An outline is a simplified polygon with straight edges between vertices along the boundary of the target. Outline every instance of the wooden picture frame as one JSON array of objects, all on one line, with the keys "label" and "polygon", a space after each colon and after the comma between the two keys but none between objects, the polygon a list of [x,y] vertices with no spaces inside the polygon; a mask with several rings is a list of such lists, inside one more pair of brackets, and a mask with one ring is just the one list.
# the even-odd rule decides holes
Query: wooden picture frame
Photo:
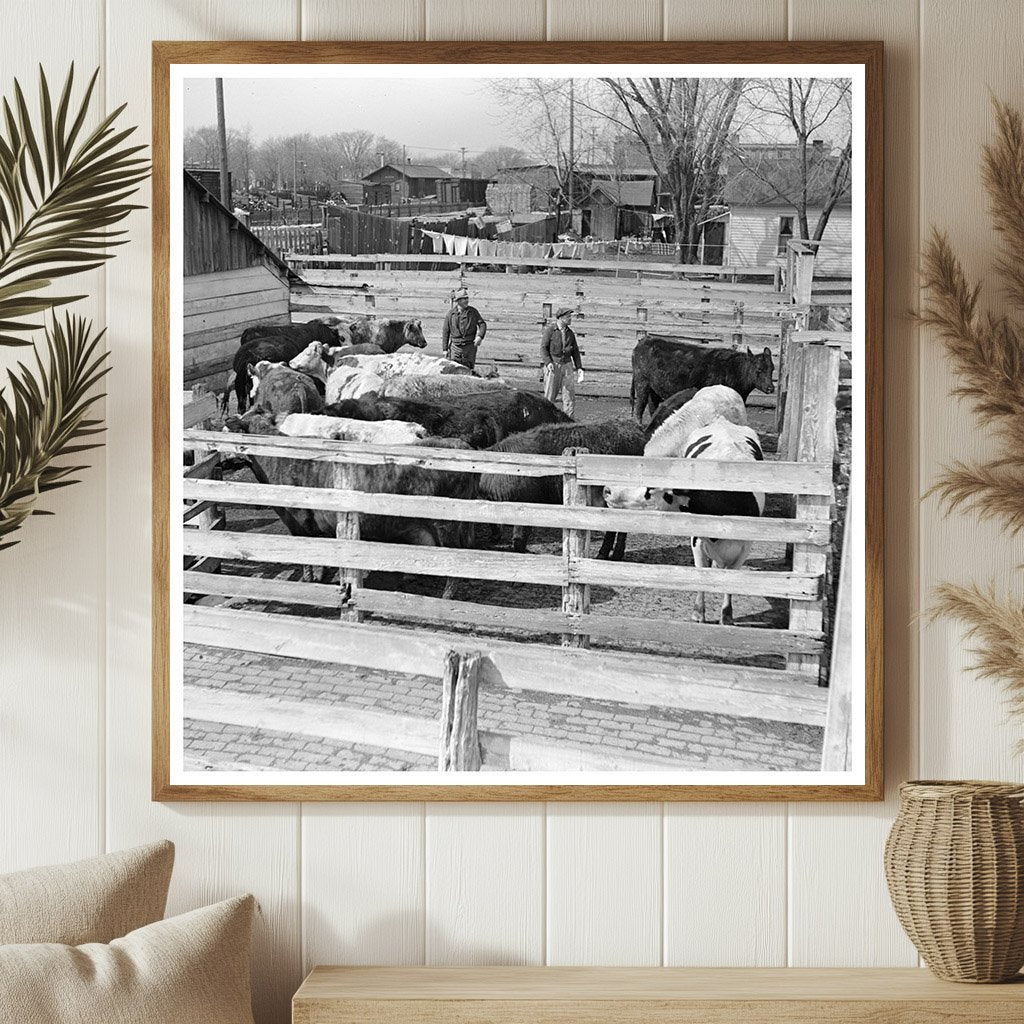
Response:
[{"label": "wooden picture frame", "polygon": [[[591,801],[626,800],[708,800],[863,801],[883,798],[883,458],[882,454],[883,192],[883,101],[882,96],[883,46],[875,42],[666,42],[662,43],[574,42],[567,52],[564,44],[487,42],[369,43],[342,42],[324,43],[257,41],[235,42],[155,42],[153,46],[153,479],[153,648],[152,791],[154,800],[274,800],[291,801],[352,800],[550,800]],[[859,281],[860,309],[853,298],[851,340],[840,343],[802,321],[797,343],[781,342],[790,356],[779,383],[797,381],[808,389],[815,380],[834,398],[838,388],[839,364],[855,345],[863,345],[863,352],[854,354],[863,387],[861,473],[863,490],[861,535],[831,542],[837,552],[859,542],[864,556],[862,589],[853,587],[853,576],[861,577],[859,562],[844,557],[832,570],[838,579],[838,607],[830,610],[840,624],[834,635],[833,657],[840,668],[831,674],[831,685],[824,696],[815,697],[824,711],[816,712],[815,722],[827,721],[823,742],[825,764],[844,769],[834,777],[811,771],[812,782],[783,782],[662,782],[650,772],[621,772],[622,782],[612,780],[606,771],[581,781],[569,771],[534,776],[517,770],[513,781],[495,781],[458,770],[477,767],[480,756],[530,759],[532,747],[523,752],[522,739],[476,731],[477,685],[511,688],[528,686],[549,694],[558,693],[568,665],[581,666],[606,683],[602,698],[626,700],[640,692],[623,667],[634,663],[617,657],[574,648],[588,622],[584,594],[590,583],[611,584],[636,568],[633,562],[590,564],[585,541],[587,524],[631,523],[639,513],[620,512],[618,520],[606,514],[614,510],[579,508],[598,479],[645,482],[668,487],[679,481],[679,470],[665,462],[638,470],[625,457],[569,453],[538,462],[564,478],[565,507],[572,512],[577,529],[564,528],[564,568],[557,556],[532,556],[537,562],[522,563],[537,581],[559,583],[563,586],[563,612],[559,618],[570,646],[563,652],[548,645],[481,640],[468,644],[457,637],[412,630],[400,631],[354,621],[341,623],[323,618],[304,620],[301,637],[271,614],[198,607],[178,616],[174,603],[180,600],[180,591],[173,592],[183,544],[172,530],[172,501],[179,500],[176,479],[172,485],[171,466],[180,456],[177,441],[172,442],[172,423],[189,428],[189,422],[179,416],[178,380],[171,374],[179,357],[172,348],[177,314],[171,299],[180,302],[179,284],[171,276],[181,270],[171,259],[175,244],[172,214],[172,193],[181,187],[181,168],[172,165],[172,69],[183,76],[190,65],[202,65],[199,74],[211,76],[211,66],[256,65],[269,69],[279,65],[321,65],[366,66],[382,64],[425,65],[530,65],[561,64],[568,59],[583,72],[590,65],[708,65],[849,66],[856,70],[863,130],[858,149],[864,163],[853,171],[853,194],[861,196],[862,217],[854,216],[853,237],[862,239],[862,249],[852,251],[852,287],[856,296]],[[185,635],[198,644],[222,645],[226,621],[251,651],[268,656],[314,655],[340,661],[358,647],[375,646],[369,665],[383,670],[398,664],[431,665],[437,677],[447,671],[444,693],[437,687],[438,713],[449,724],[444,736],[435,721],[417,742],[423,749],[441,750],[440,760],[455,771],[424,781],[350,782],[325,784],[291,777],[286,782],[250,781],[230,772],[213,782],[175,768],[175,757],[181,758],[184,683],[172,679],[176,645]],[[781,422],[779,444],[794,452],[810,437],[808,465],[792,470],[789,488],[804,487],[809,496],[798,503],[796,515],[805,532],[795,537],[795,527],[774,527],[775,520],[764,519],[765,536],[787,537],[794,547],[791,577],[814,581],[814,590],[784,590],[790,599],[789,636],[797,636],[789,650],[789,664],[799,667],[801,659],[823,657],[822,643],[807,645],[800,637],[813,636],[814,623],[822,623],[823,606],[814,599],[830,579],[825,541],[833,492],[831,471],[823,466],[819,436],[827,429],[816,425],[814,406],[791,405],[791,421]],[[346,489],[347,467],[367,462],[367,447],[335,441],[315,441],[319,459],[336,461],[334,503],[338,525],[335,538],[273,538],[278,563],[305,554],[338,563],[336,552],[343,550],[356,567],[341,570],[343,600],[354,597],[367,562],[356,553],[373,548],[367,559],[381,558],[381,566],[411,564],[436,574],[446,551],[430,548],[405,549],[398,557],[379,550],[390,546],[359,540],[358,513],[380,508],[365,494],[356,501]],[[667,667],[660,677],[643,678],[643,694],[664,697],[678,708],[700,691],[689,707],[714,715],[719,694],[735,682],[728,669],[702,663],[700,684],[674,686]],[[204,454],[290,451],[294,439],[245,441],[242,434],[207,435],[189,443],[197,461]],[[194,502],[187,514],[199,522],[213,504],[204,494],[238,496],[240,484],[230,493],[195,475],[182,495]],[[428,456],[421,464],[460,472],[471,466],[481,470],[494,461],[473,462],[477,454],[453,451]],[[245,547],[230,535],[208,531],[195,549],[223,558]],[[783,486],[774,462],[754,463],[744,481],[767,489]],[[377,592],[363,592],[367,603],[349,614],[352,620],[361,618],[367,609],[386,606],[415,612],[397,598],[389,602]],[[791,289],[799,286],[801,251],[789,245],[787,267],[775,274],[786,277]],[[763,699],[766,707],[782,698],[768,686],[750,683],[751,701]],[[546,513],[536,508],[525,517],[539,524],[557,525],[556,505]],[[312,586],[302,594],[323,594],[328,584],[292,584],[272,592],[299,593],[295,588]],[[212,415],[210,397],[188,414],[195,424]],[[206,594],[231,593],[229,584],[212,579],[204,582]],[[589,682],[570,685],[568,695],[584,700]],[[482,669],[466,653],[475,647],[487,650]],[[849,625],[856,608],[862,616],[863,635]],[[424,499],[402,496],[410,515]],[[567,566],[573,558],[587,564],[574,575]],[[476,515],[479,522],[494,514],[493,503],[483,503],[491,508]],[[630,621],[637,637],[649,636],[635,619]],[[805,312],[811,305],[810,279],[803,300]],[[575,753],[558,749],[563,762],[571,763]],[[513,524],[517,517],[509,510],[500,521]],[[399,452],[398,461],[413,464],[413,456]],[[252,728],[267,722],[258,715],[249,721]],[[863,679],[855,678],[854,664],[862,666]],[[457,654],[445,665],[445,654],[451,649]],[[685,479],[699,482],[703,475],[698,472]],[[460,728],[464,720],[472,720],[472,730]],[[249,229],[238,228],[242,245]],[[490,555],[481,553],[482,564],[490,565]],[[720,570],[695,569],[688,572],[714,573]],[[202,704],[199,714],[215,713]],[[647,661],[637,654],[635,663],[647,665]],[[353,454],[334,457],[341,448]],[[203,196],[202,201],[216,204],[215,198]],[[863,737],[851,747],[850,736]],[[858,765],[863,770],[851,773],[851,765]],[[600,670],[605,661],[609,667],[605,675]],[[352,630],[362,630],[354,642]],[[653,571],[651,579],[664,579]],[[444,612],[443,601],[435,606]]]}]

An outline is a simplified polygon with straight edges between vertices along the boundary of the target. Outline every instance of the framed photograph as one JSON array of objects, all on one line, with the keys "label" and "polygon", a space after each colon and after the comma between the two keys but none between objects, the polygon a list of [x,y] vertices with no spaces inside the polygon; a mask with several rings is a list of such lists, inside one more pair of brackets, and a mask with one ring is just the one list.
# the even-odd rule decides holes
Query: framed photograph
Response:
[{"label": "framed photograph", "polygon": [[154,798],[170,800],[868,800],[882,798],[882,45],[878,43],[394,43],[154,42],[154,358],[153,362]]}]

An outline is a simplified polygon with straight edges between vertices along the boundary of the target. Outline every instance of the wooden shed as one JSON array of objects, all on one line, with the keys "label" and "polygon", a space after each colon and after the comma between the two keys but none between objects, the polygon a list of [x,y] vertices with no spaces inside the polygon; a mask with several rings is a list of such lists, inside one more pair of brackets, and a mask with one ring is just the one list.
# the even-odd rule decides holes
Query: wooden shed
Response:
[{"label": "wooden shed", "polygon": [[290,323],[290,281],[294,276],[286,265],[187,171],[183,174],[183,347],[184,387],[191,388],[200,383],[214,389],[222,388],[243,328],[256,323]]}]

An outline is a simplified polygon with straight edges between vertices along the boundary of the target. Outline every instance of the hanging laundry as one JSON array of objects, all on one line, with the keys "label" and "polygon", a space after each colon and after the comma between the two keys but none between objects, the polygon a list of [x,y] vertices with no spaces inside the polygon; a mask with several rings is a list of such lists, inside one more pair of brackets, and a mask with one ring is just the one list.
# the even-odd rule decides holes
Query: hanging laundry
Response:
[{"label": "hanging laundry", "polygon": [[496,244],[493,240],[481,239],[479,242],[479,251],[481,256],[492,257],[496,255]]},{"label": "hanging laundry", "polygon": [[467,236],[461,235],[457,235],[453,237],[455,246],[454,251],[455,255],[463,256],[467,255],[468,244],[469,240]]},{"label": "hanging laundry", "polygon": [[447,254],[451,255],[455,253],[455,236],[448,233],[443,233],[444,251]]},{"label": "hanging laundry", "polygon": [[475,238],[469,238],[467,245],[467,255],[472,256],[480,256],[480,240]]}]

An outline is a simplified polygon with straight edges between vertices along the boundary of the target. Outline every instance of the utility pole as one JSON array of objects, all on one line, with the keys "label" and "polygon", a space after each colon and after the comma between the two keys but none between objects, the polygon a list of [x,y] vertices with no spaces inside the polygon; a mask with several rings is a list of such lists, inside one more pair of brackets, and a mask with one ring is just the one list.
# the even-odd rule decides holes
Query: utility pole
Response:
[{"label": "utility pole", "polygon": [[461,151],[461,176],[465,179],[466,173],[466,147],[462,146],[464,147],[460,147]]},{"label": "utility pole", "polygon": [[574,160],[574,80],[570,77],[569,84],[570,89],[569,110],[569,141],[567,187],[567,196],[570,233],[573,229],[573,182]]},{"label": "utility pole", "polygon": [[293,209],[297,208],[297,137],[293,137],[293,186],[292,203]]},{"label": "utility pole", "polygon": [[223,88],[223,78],[216,78],[215,82],[217,117],[220,176],[220,198],[223,205],[228,209],[232,209],[226,134],[226,127]]}]

